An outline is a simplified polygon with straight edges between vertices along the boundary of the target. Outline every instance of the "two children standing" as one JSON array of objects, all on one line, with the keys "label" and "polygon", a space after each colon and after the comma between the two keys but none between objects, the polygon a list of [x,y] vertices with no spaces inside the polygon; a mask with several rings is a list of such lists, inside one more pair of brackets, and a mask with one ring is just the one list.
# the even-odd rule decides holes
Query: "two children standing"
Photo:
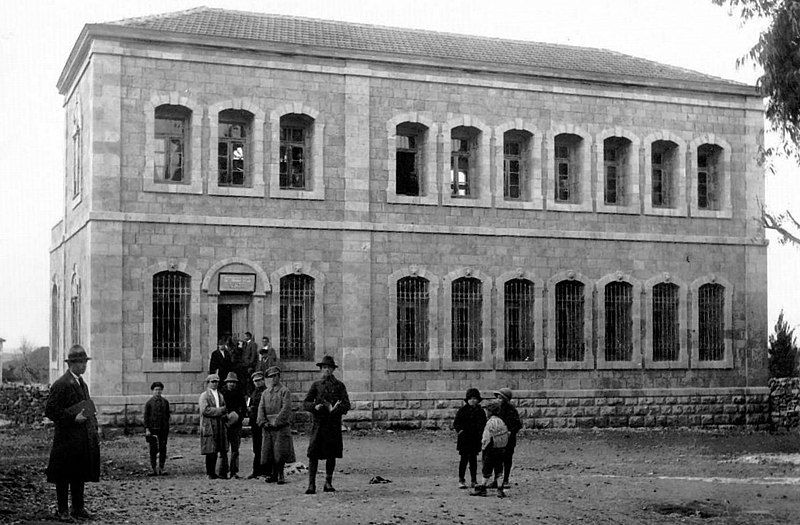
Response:
[{"label": "two children standing", "polygon": [[[510,402],[513,396],[511,389],[503,388],[494,392],[495,399],[486,406],[486,414],[480,404],[482,399],[478,389],[471,388],[466,391],[465,404],[457,412],[453,427],[458,433],[457,448],[461,457],[459,465],[459,488],[467,488],[465,476],[467,465],[470,471],[472,491],[469,495],[480,496],[487,496],[487,488],[498,488],[497,497],[504,497],[512,464],[517,434],[522,425],[517,410]],[[477,485],[477,455],[482,452],[482,470],[483,482]],[[502,473],[502,482],[498,483]]]}]

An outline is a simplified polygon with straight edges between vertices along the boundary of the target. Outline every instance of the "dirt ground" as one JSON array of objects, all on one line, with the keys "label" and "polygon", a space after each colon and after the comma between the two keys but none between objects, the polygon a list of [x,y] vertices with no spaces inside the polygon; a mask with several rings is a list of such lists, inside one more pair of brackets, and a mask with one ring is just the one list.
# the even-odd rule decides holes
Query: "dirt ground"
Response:
[{"label": "dirt ground", "polygon": [[[575,430],[571,431],[538,431],[520,436],[508,498],[472,497],[457,488],[457,455],[452,432],[345,433],[345,457],[337,464],[336,493],[303,494],[307,481],[305,473],[289,474],[286,485],[279,486],[258,480],[207,480],[196,435],[171,435],[166,476],[147,478],[146,444],[142,436],[122,436],[101,442],[103,471],[101,483],[87,485],[88,506],[97,516],[96,523],[207,523],[223,521],[240,524],[255,523],[395,524],[438,523],[736,524],[798,523],[800,512],[800,435],[753,432]],[[54,504],[54,489],[44,479],[51,430],[0,429],[0,523],[48,523]],[[249,474],[252,457],[249,438],[242,442],[242,474]],[[305,462],[306,436],[294,436],[298,459]],[[392,481],[385,484],[369,484],[375,475]]]}]

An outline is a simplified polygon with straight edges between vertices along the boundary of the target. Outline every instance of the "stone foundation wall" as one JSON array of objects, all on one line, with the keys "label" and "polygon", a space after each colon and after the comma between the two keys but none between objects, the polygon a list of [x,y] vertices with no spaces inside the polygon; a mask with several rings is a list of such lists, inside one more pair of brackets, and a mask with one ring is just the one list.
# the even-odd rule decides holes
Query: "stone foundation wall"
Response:
[{"label": "stone foundation wall", "polygon": [[775,428],[781,428],[790,429],[800,425],[800,378],[796,377],[790,377],[788,378],[772,378],[769,382],[769,398],[771,425]]},{"label": "stone foundation wall", "polygon": [[40,424],[44,418],[44,409],[48,391],[48,387],[37,385],[1,385],[0,390],[0,419],[4,419],[18,425]]},{"label": "stone foundation wall", "polygon": [[[770,398],[768,388],[710,388],[706,389],[661,389],[633,390],[515,391],[514,402],[527,429],[565,428],[657,427],[689,427],[722,428],[737,426],[765,429],[770,427]],[[351,393],[351,411],[344,417],[344,424],[353,429],[384,428],[430,429],[449,428],[457,410],[463,403],[462,392],[378,392],[378,393]],[[142,429],[142,412],[147,396],[126,396],[102,401],[118,401],[122,404],[99,404],[100,424]],[[172,426],[190,431],[197,426],[199,418],[195,395],[170,398],[173,413]],[[308,424],[309,415],[301,409],[302,398],[295,396],[295,429],[302,429]]]}]

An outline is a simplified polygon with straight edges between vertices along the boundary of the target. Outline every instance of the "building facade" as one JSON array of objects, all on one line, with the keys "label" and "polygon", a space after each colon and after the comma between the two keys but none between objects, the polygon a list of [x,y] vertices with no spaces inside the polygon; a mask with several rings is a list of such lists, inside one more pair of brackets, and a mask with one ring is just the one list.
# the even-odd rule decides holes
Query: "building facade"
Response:
[{"label": "building facade", "polygon": [[202,8],[171,14],[85,26],[57,83],[65,106],[65,216],[52,230],[52,377],[63,371],[63,356],[71,344],[83,343],[93,358],[86,376],[107,423],[131,422],[154,380],[160,380],[188,423],[219,337],[247,331],[273,339],[290,390],[300,394],[311,384],[321,355],[333,354],[354,401],[352,424],[436,426],[452,416],[467,388],[514,388],[527,426],[618,426],[763,424],[766,394],[766,242],[759,221],[765,178],[755,159],[763,126],[762,102],[752,87],[607,51]]}]

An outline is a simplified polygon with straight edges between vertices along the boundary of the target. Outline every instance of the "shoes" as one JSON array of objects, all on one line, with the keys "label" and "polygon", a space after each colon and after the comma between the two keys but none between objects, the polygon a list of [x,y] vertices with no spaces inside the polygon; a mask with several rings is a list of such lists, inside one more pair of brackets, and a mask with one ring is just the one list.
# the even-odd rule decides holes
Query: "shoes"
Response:
[{"label": "shoes", "polygon": [[70,514],[68,509],[64,510],[56,510],[54,517],[57,521],[71,523],[75,522]]},{"label": "shoes", "polygon": [[164,469],[163,465],[158,467],[158,475],[164,475],[168,474],[164,471]]},{"label": "shoes", "polygon": [[208,477],[208,479],[212,480],[219,479],[219,478],[220,477],[215,474],[209,474]]},{"label": "shoes", "polygon": [[487,491],[486,486],[482,485],[476,485],[473,489],[469,494],[471,496],[480,496],[484,497],[487,495]]},{"label": "shoes", "polygon": [[461,489],[466,489],[467,487],[467,485],[465,481],[464,480],[460,480],[458,484],[458,488]]},{"label": "shoes", "polygon": [[324,492],[334,492],[336,491],[331,482],[330,481],[326,481],[324,486],[323,489]]},{"label": "shoes", "polygon": [[239,474],[233,473],[231,474],[230,475],[230,479],[241,479],[240,476],[237,475]]},{"label": "shoes", "polygon": [[503,498],[507,497],[503,488],[501,486],[499,489],[498,487],[497,496],[499,498]]},{"label": "shoes", "polygon": [[282,485],[286,484],[286,482],[284,478],[279,478],[276,483],[278,485]]},{"label": "shoes", "polygon": [[316,486],[313,484],[309,484],[308,488],[306,489],[305,494],[315,494],[316,492]]},{"label": "shoes", "polygon": [[268,483],[275,483],[277,480],[278,479],[274,476],[270,475],[265,478],[265,482]]},{"label": "shoes", "polygon": [[159,473],[155,470],[153,471],[148,473],[147,476],[150,477],[154,477],[159,475]]},{"label": "shoes", "polygon": [[72,511],[72,517],[73,517],[79,520],[90,520],[94,519],[94,515],[90,513],[84,508],[80,508]]},{"label": "shoes", "polygon": [[476,487],[477,483],[475,480],[472,480],[470,483],[470,489],[474,489]]},{"label": "shoes", "polygon": [[486,486],[486,488],[491,489],[496,489],[498,488],[498,484],[496,478],[493,482]]}]

